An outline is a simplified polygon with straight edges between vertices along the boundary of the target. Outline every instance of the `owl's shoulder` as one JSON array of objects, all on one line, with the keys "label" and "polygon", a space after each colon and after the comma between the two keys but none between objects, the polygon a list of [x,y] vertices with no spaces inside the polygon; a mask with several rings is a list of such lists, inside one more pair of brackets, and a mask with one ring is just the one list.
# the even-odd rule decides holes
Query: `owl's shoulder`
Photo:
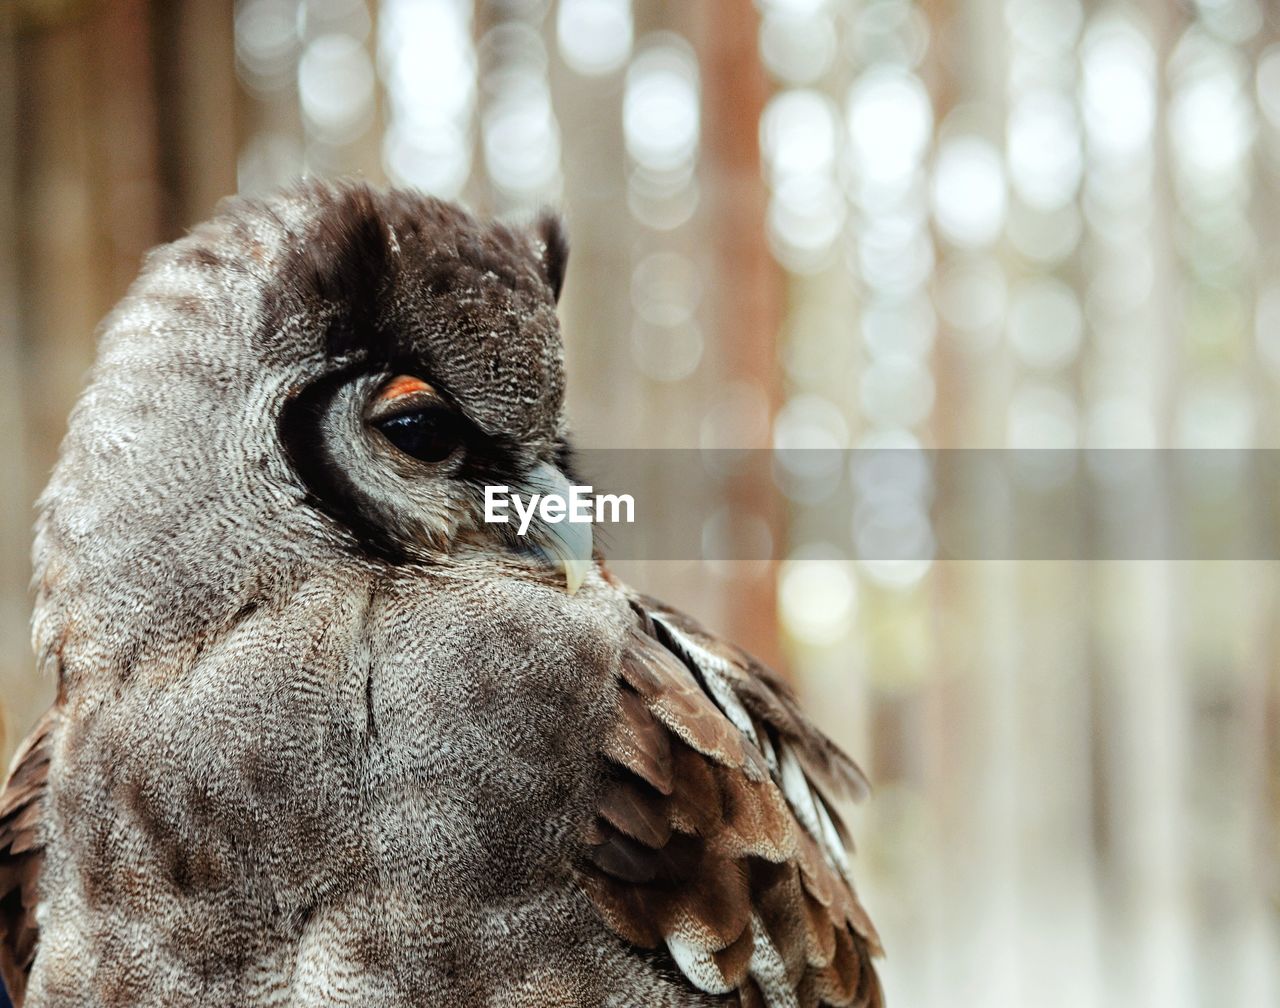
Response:
[{"label": "owl's shoulder", "polygon": [[695,989],[714,995],[736,994],[742,1006],[839,1005],[878,1008],[883,998],[872,960],[880,951],[878,936],[855,891],[849,859],[850,843],[837,806],[866,795],[867,784],[859,768],[806,718],[789,686],[773,672],[681,613],[650,598],[631,593],[634,625],[618,668],[618,703],[614,728],[602,747],[609,774],[591,831],[586,887],[611,929],[638,947],[667,953]]}]

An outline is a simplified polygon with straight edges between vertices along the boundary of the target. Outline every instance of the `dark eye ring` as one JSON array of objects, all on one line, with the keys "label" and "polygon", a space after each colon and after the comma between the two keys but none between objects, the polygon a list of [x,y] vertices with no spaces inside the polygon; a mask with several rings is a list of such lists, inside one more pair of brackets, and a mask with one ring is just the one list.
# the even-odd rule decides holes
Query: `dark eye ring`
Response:
[{"label": "dark eye ring", "polygon": [[375,424],[380,431],[394,447],[405,454],[427,463],[443,462],[463,446],[464,433],[457,419],[450,411],[442,409],[425,409],[396,415]]}]

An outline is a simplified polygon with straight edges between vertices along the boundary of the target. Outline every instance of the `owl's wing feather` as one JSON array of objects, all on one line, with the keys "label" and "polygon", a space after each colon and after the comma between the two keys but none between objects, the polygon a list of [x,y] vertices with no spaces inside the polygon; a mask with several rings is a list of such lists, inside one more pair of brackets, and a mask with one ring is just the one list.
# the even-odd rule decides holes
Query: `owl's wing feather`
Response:
[{"label": "owl's wing feather", "polygon": [[833,806],[838,800],[865,796],[868,784],[856,765],[806,719],[789,689],[776,675],[681,614],[645,597],[632,597],[637,622],[618,669],[619,707],[614,730],[603,746],[612,771],[591,834],[586,886],[609,925],[626,940],[650,950],[664,945],[691,984],[708,993],[734,995],[742,1008],[814,1008],[821,1005],[879,1008],[883,997],[870,959],[880,953],[879,939],[852,886],[845,831]]},{"label": "owl's wing feather", "polygon": [[16,1008],[23,1004],[27,981],[38,943],[38,929],[35,916],[38,884],[43,863],[43,842],[40,826],[43,816],[55,712],[52,708],[34,728],[15,754],[4,790],[0,795],[0,975]]}]

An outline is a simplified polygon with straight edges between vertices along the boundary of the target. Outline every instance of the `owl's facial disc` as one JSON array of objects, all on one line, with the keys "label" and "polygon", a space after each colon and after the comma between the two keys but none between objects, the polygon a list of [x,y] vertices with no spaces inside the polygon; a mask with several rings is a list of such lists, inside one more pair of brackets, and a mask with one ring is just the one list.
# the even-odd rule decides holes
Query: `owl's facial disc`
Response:
[{"label": "owl's facial disc", "polygon": [[[401,453],[429,465],[439,465],[459,456],[466,451],[471,426],[447,400],[428,382],[413,375],[398,375],[386,382],[374,395],[367,410],[368,422]],[[564,571],[568,593],[575,594],[591,565],[593,545],[590,526],[583,523],[555,525],[538,521],[531,526],[531,551]],[[517,490],[527,496],[550,493],[565,496],[570,488],[568,478],[555,466],[544,462],[534,466],[523,479],[514,480]]]},{"label": "owl's facial disc", "polygon": [[558,526],[535,520],[522,541],[508,525],[488,525],[483,520],[486,484],[503,484],[525,497],[567,489],[568,479],[554,464],[529,457],[514,444],[482,431],[451,398],[428,381],[413,375],[386,377],[385,373],[335,377],[303,394],[284,425],[297,470],[328,513],[352,530],[368,547],[391,559],[449,552],[459,539],[487,541],[562,569],[572,595],[592,563],[592,539],[589,525]]}]

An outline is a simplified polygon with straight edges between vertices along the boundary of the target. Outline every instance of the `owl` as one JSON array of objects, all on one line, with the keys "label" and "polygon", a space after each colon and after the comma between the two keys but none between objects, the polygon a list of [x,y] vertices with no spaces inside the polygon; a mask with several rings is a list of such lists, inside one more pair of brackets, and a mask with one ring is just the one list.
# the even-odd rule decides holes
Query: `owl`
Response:
[{"label": "owl", "polygon": [[34,628],[37,666],[57,681],[57,700],[17,753],[0,806],[0,970],[16,1004],[36,1008],[107,1006],[626,1008],[880,1006],[876,933],[854,890],[839,805],[866,792],[861,771],[808,721],[782,679],[682,614],[619,583],[593,548],[589,527],[537,519],[524,535],[483,519],[486,486],[541,493],[575,482],[564,409],[563,345],[555,312],[568,252],[559,221],[545,214],[526,228],[480,220],[446,201],[349,182],[309,181],[265,199],[235,199],[181,240],[152,252],[132,289],[103,325],[97,362],[37,511]]}]

